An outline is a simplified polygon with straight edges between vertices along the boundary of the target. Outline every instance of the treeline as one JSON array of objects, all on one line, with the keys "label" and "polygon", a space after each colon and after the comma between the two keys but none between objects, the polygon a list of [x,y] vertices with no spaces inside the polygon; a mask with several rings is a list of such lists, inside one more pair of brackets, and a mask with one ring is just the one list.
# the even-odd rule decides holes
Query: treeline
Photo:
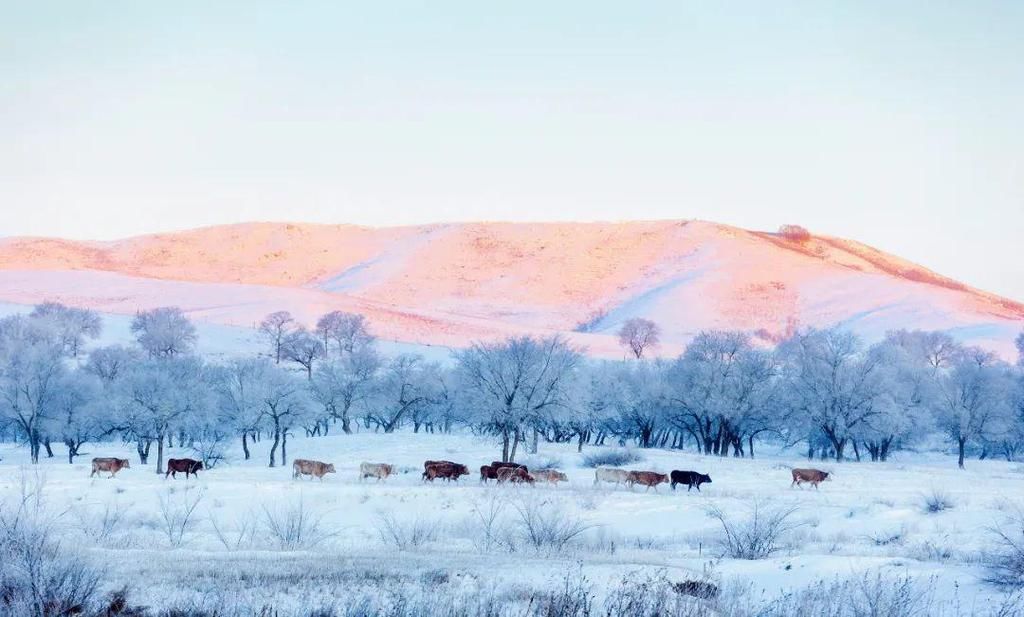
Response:
[{"label": "treeline", "polygon": [[211,467],[223,458],[227,444],[237,441],[248,460],[252,441],[270,440],[269,465],[286,462],[289,435],[315,436],[356,430],[449,432],[458,426],[499,440],[502,460],[513,460],[525,450],[535,452],[540,442],[572,442],[578,447],[611,443],[641,447],[690,448],[712,456],[754,456],[757,441],[805,444],[808,457],[884,461],[894,451],[939,434],[958,451],[960,466],[968,453],[1014,459],[1024,451],[1024,374],[985,350],[963,346],[941,332],[895,331],[870,347],[852,333],[834,329],[801,331],[772,349],[761,348],[743,331],[701,331],[676,360],[647,360],[644,351],[657,343],[657,325],[640,319],[625,324],[619,338],[631,357],[628,361],[591,361],[562,337],[517,337],[455,351],[449,364],[432,363],[417,355],[382,356],[364,316],[336,311],[323,316],[312,330],[302,327],[286,312],[271,313],[257,328],[267,346],[264,354],[213,363],[196,354],[196,328],[178,308],[168,307],[139,312],[130,324],[135,344],[96,347],[84,354],[85,341],[98,338],[103,327],[98,314],[47,302],[27,314],[0,319],[0,434],[25,443],[34,463],[57,442],[65,445],[71,463],[85,443],[117,439],[133,444],[144,465],[155,452],[157,472],[162,472],[165,447],[189,447]]}]

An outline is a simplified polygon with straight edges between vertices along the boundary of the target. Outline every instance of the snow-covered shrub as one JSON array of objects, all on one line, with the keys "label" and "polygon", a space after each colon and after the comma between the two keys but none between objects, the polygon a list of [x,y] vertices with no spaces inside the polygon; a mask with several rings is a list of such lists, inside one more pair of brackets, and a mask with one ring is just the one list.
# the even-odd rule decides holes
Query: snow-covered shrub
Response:
[{"label": "snow-covered shrub", "polygon": [[435,520],[417,516],[407,520],[400,520],[390,512],[379,512],[376,525],[378,533],[384,543],[393,546],[400,551],[418,548],[437,539],[440,526],[439,522]]},{"label": "snow-covered shrub", "polygon": [[54,519],[46,515],[42,494],[42,481],[38,478],[30,481],[23,476],[21,497],[12,504],[0,504],[0,615],[15,615],[29,617],[48,617],[52,615],[88,614],[99,609],[99,589],[103,572],[85,558],[65,548],[55,538],[59,535]]},{"label": "snow-covered shrub", "polygon": [[238,550],[249,547],[253,544],[257,527],[257,522],[252,512],[247,511],[229,522],[222,521],[212,514],[209,517],[210,526],[219,542],[228,550]]},{"label": "snow-covered shrub", "polygon": [[474,501],[471,507],[472,516],[468,524],[472,531],[471,539],[475,548],[480,552],[489,552],[508,540],[507,535],[507,524],[504,517],[506,502],[504,496],[493,492],[483,499]]},{"label": "snow-covered shrub", "polygon": [[297,502],[287,504],[279,508],[263,507],[263,525],[266,532],[272,540],[283,550],[294,550],[311,548],[320,545],[337,534],[324,523],[324,517],[307,509],[304,504],[304,500],[301,496]]},{"label": "snow-covered shrub", "polygon": [[79,528],[90,539],[100,544],[106,543],[114,533],[122,528],[128,508],[120,506],[116,500],[112,503],[106,502],[95,508],[84,506],[72,507],[70,511],[77,519]]},{"label": "snow-covered shrub", "polygon": [[985,557],[985,564],[987,572],[986,579],[990,582],[1000,586],[1016,588],[1024,588],[1024,512],[1019,511],[1014,514],[1004,523],[989,530],[994,540],[994,547],[988,551]]},{"label": "snow-covered shrub", "polygon": [[521,463],[527,466],[530,470],[551,469],[562,469],[564,466],[563,460],[559,457],[555,456],[545,456],[533,455],[522,460]]},{"label": "snow-covered shrub", "polygon": [[642,461],[645,458],[640,454],[632,450],[626,449],[612,449],[608,450],[593,451],[582,456],[582,466],[592,468],[608,466],[613,467],[619,466]]},{"label": "snow-covered shrub", "polygon": [[160,528],[171,547],[180,547],[192,531],[197,521],[197,509],[204,496],[204,489],[189,486],[182,492],[170,490],[160,495],[158,499]]},{"label": "snow-covered shrub", "polygon": [[783,547],[782,543],[785,536],[803,524],[793,519],[796,508],[775,507],[767,506],[755,501],[746,517],[741,518],[728,515],[716,505],[707,508],[707,515],[718,521],[722,529],[718,540],[725,556],[736,559],[758,560],[769,557]]},{"label": "snow-covered shrub", "polygon": [[522,540],[530,547],[537,551],[549,553],[560,553],[579,538],[582,534],[592,527],[570,512],[566,511],[557,504],[547,499],[525,497],[515,503],[514,507],[517,514],[517,524]]},{"label": "snow-covered shrub", "polygon": [[926,617],[957,614],[952,607],[935,602],[931,593],[935,581],[920,582],[909,576],[888,577],[880,573],[866,573],[842,580],[827,581],[823,580],[805,589],[788,594],[773,602],[758,614],[767,617],[795,617],[799,615],[828,615],[834,617],[864,617],[868,616],[905,617]]},{"label": "snow-covered shrub", "polygon": [[926,514],[934,514],[949,510],[954,508],[955,504],[951,497],[944,491],[936,489],[932,489],[931,491],[923,496],[923,508]]}]

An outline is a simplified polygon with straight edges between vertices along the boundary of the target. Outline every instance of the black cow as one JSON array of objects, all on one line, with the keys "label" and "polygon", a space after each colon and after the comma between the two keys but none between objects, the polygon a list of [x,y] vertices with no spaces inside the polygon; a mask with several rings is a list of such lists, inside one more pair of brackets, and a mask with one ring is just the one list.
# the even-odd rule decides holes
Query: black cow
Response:
[{"label": "black cow", "polygon": [[701,483],[712,483],[712,479],[708,475],[693,471],[686,471],[674,470],[670,473],[672,490],[675,490],[677,484],[688,484],[688,492],[695,486],[699,492]]},{"label": "black cow", "polygon": [[198,471],[203,469],[203,462],[186,458],[184,459],[169,459],[167,462],[167,470],[165,474],[165,479],[169,474],[172,478],[176,478],[176,472],[184,472],[187,479],[190,474],[198,476]]}]

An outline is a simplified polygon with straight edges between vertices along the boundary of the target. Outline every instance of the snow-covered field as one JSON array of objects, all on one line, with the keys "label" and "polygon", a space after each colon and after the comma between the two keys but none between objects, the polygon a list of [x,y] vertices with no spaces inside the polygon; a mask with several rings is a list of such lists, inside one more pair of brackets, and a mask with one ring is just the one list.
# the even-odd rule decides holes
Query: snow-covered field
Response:
[{"label": "snow-covered field", "polygon": [[[821,580],[872,574],[911,576],[929,586],[939,602],[984,607],[1003,594],[983,581],[982,554],[992,546],[991,527],[1002,523],[1024,504],[1024,466],[998,461],[970,461],[967,470],[958,471],[952,458],[937,454],[901,453],[890,463],[814,463],[836,476],[819,490],[790,488],[789,466],[809,466],[796,452],[774,452],[755,460],[707,457],[679,451],[647,450],[628,468],[656,470],[689,469],[709,473],[714,482],[690,493],[663,485],[656,492],[593,485],[594,474],[572,447],[542,443],[537,459],[559,462],[571,481],[558,487],[480,485],[476,471],[500,450],[492,441],[465,434],[362,433],[288,440],[288,456],[333,462],[338,471],[321,481],[293,480],[290,467],[267,468],[268,440],[255,444],[251,461],[241,460],[240,448],[232,451],[231,461],[192,479],[166,479],[140,463],[132,449],[113,443],[95,444],[72,466],[59,450],[35,467],[28,466],[26,448],[0,444],[0,501],[14,504],[24,487],[42,487],[45,511],[53,518],[53,534],[64,546],[78,548],[105,566],[109,589],[128,586],[135,601],[157,607],[176,601],[208,606],[230,600],[256,609],[269,604],[283,612],[329,604],[343,592],[337,582],[359,574],[385,590],[392,580],[442,580],[470,594],[503,586],[554,587],[575,571],[598,591],[642,572],[674,581],[709,579],[724,587],[746,588],[753,598],[770,599]],[[707,511],[716,506],[732,521],[745,520],[756,505],[762,514],[791,509],[795,528],[782,536],[780,549],[769,558],[749,561],[722,557],[721,526]],[[585,529],[562,547],[530,545],[524,525],[524,511]],[[457,484],[421,482],[422,461],[433,457],[463,462],[474,472]],[[92,456],[124,456],[133,464],[114,479],[89,477]],[[385,482],[359,482],[356,471],[361,461],[393,463],[400,472]],[[926,495],[943,492],[951,507],[935,514],[925,511]],[[307,526],[277,535],[271,527],[300,521]],[[189,455],[173,448],[169,457]],[[358,582],[343,584],[351,593]]]}]

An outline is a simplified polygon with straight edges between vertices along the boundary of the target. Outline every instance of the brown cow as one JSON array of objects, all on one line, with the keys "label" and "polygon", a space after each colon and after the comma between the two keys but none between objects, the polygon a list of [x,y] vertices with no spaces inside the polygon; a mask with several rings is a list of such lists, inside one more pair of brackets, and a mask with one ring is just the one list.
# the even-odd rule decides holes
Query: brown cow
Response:
[{"label": "brown cow", "polygon": [[293,462],[293,479],[297,479],[302,475],[309,475],[311,478],[316,477],[322,482],[323,476],[329,473],[336,473],[335,468],[333,464],[318,461],[303,459],[295,459]]},{"label": "brown cow", "polygon": [[371,477],[375,477],[378,481],[385,480],[394,473],[392,464],[378,463],[377,464],[364,462],[360,464],[360,481],[362,481],[366,478]]},{"label": "brown cow", "polygon": [[190,473],[198,477],[198,471],[204,469],[202,461],[186,458],[184,459],[168,459],[167,464],[167,470],[165,474],[165,480],[169,474],[172,478],[176,478],[176,472],[184,472],[187,480]]},{"label": "brown cow", "polygon": [[525,467],[522,466],[518,467],[504,467],[497,469],[497,481],[499,484],[504,482],[517,483],[524,483],[534,484],[534,477],[527,472]]},{"label": "brown cow", "polygon": [[543,469],[532,472],[532,474],[536,480],[544,481],[557,486],[557,482],[563,482],[568,481],[566,474],[554,469]]},{"label": "brown cow", "polygon": [[792,479],[791,488],[794,486],[799,486],[804,482],[810,483],[814,488],[818,489],[818,484],[823,481],[831,481],[830,473],[815,469],[803,468],[794,468],[792,471]]},{"label": "brown cow", "polygon": [[464,465],[456,463],[440,462],[436,462],[427,466],[423,474],[423,481],[430,480],[432,483],[435,478],[441,478],[450,481],[455,480],[456,482],[461,475],[469,475],[468,468]]},{"label": "brown cow", "polygon": [[112,478],[122,469],[126,469],[130,468],[129,459],[120,459],[116,458],[103,457],[92,459],[92,471],[89,477],[92,477],[101,471],[105,471],[111,474],[108,478]]},{"label": "brown cow", "polygon": [[424,462],[424,471],[428,467],[432,465],[456,465],[457,463],[451,461],[443,460],[428,460]]},{"label": "brown cow", "polygon": [[497,470],[492,466],[488,465],[484,465],[480,467],[480,481],[485,484],[490,479],[497,480]]},{"label": "brown cow", "polygon": [[522,464],[512,462],[492,461],[490,465],[493,469],[498,469],[506,467],[513,468],[522,468],[528,471],[527,466]]},{"label": "brown cow", "polygon": [[660,473],[647,471],[629,471],[626,483],[631,487],[635,484],[640,484],[646,486],[645,492],[653,487],[657,493],[657,485],[663,483],[669,483],[668,475]]}]

